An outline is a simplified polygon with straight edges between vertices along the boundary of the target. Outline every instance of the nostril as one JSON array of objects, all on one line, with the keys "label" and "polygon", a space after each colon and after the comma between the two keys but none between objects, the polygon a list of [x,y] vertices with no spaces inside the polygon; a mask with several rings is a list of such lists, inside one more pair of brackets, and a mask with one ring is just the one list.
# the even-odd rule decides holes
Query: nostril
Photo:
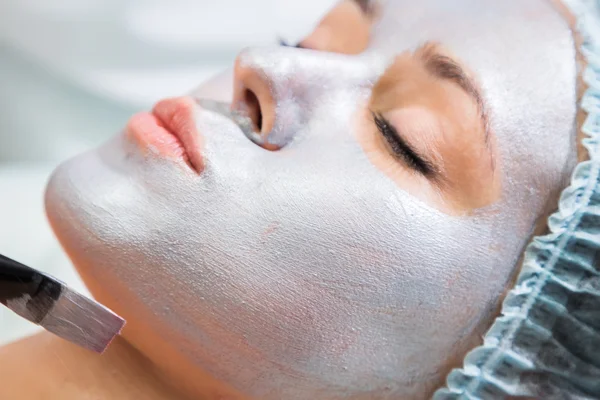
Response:
[{"label": "nostril", "polygon": [[234,75],[234,95],[232,101],[232,110],[239,116],[243,118],[243,132],[251,141],[267,150],[278,150],[281,146],[272,142],[275,124],[276,105],[273,90],[269,77],[261,68],[257,68],[248,52],[241,54],[236,60]]},{"label": "nostril", "polygon": [[249,89],[245,89],[244,96],[244,101],[248,111],[249,116],[254,126],[254,130],[258,133],[262,133],[263,123],[263,117],[259,99],[253,91]]}]

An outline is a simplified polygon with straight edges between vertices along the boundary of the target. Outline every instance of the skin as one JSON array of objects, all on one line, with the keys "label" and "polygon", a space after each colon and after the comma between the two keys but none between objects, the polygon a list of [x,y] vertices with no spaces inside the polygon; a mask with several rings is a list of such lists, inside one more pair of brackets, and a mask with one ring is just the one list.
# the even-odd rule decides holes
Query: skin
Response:
[{"label": "skin", "polygon": [[[398,15],[398,9],[385,8],[370,10],[367,15],[353,3],[343,1],[301,45],[327,52],[354,54],[364,52],[356,63],[344,58],[328,57],[322,59],[332,64],[341,61],[353,67],[347,70],[340,64],[337,75],[344,75],[340,79],[333,75],[327,79],[337,85],[331,91],[339,90],[345,99],[356,94],[353,105],[346,115],[343,106],[336,110],[350,120],[351,144],[343,145],[358,151],[352,154],[358,167],[345,170],[347,175],[352,176],[360,183],[360,169],[371,171],[366,173],[371,193],[364,198],[348,197],[348,201],[327,196],[327,191],[320,193],[336,207],[353,215],[349,204],[361,200],[379,210],[385,203],[377,204],[378,193],[386,195],[397,192],[405,208],[404,212],[413,216],[410,228],[418,232],[421,224],[434,223],[443,234],[429,242],[424,231],[415,234],[429,252],[438,253],[440,261],[445,257],[461,259],[464,246],[451,247],[444,239],[452,230],[457,238],[480,249],[487,245],[486,252],[514,259],[510,263],[496,264],[487,279],[495,283],[478,292],[471,282],[482,274],[483,267],[453,269],[450,263],[444,286],[435,286],[442,277],[436,269],[427,268],[426,262],[420,270],[408,268],[410,275],[400,273],[401,281],[389,293],[399,298],[396,303],[386,296],[387,284],[377,283],[377,279],[393,282],[398,272],[386,273],[385,254],[376,248],[382,244],[392,246],[394,242],[386,242],[385,237],[365,232],[359,242],[361,246],[367,246],[344,262],[353,267],[351,272],[341,269],[339,276],[335,270],[341,266],[330,259],[323,269],[315,269],[311,280],[317,283],[330,278],[333,286],[322,286],[319,291],[309,286],[298,296],[291,289],[290,271],[278,269],[263,270],[263,261],[253,266],[252,261],[271,257],[271,239],[275,245],[311,242],[312,246],[331,245],[331,242],[319,243],[319,236],[298,237],[290,236],[292,242],[286,241],[286,232],[299,229],[293,222],[298,218],[311,218],[303,214],[289,217],[291,222],[282,221],[276,224],[266,224],[263,231],[256,231],[252,225],[236,225],[237,229],[246,230],[255,237],[259,237],[262,255],[258,258],[246,253],[242,259],[249,260],[242,270],[228,270],[225,263],[216,270],[201,268],[202,280],[197,282],[197,269],[169,269],[169,259],[174,256],[184,267],[192,258],[185,260],[192,250],[186,248],[186,239],[197,234],[200,241],[215,246],[219,244],[190,226],[185,232],[169,232],[162,224],[181,207],[182,215],[199,216],[196,212],[170,194],[165,197],[164,206],[175,211],[166,213],[152,224],[163,227],[161,240],[169,239],[171,233],[181,235],[172,245],[181,247],[183,258],[176,253],[165,257],[165,249],[160,254],[142,246],[138,249],[136,244],[155,240],[151,232],[146,233],[137,218],[138,210],[145,211],[140,205],[124,214],[125,208],[119,205],[105,214],[107,226],[88,220],[74,204],[73,199],[87,192],[74,191],[69,182],[83,183],[74,171],[74,167],[93,172],[98,159],[111,162],[111,168],[123,169],[121,158],[111,158],[119,148],[124,149],[125,163],[148,170],[142,174],[130,169],[129,185],[145,187],[149,196],[158,199],[165,195],[162,182],[175,180],[177,184],[168,188],[177,192],[181,186],[194,195],[180,199],[202,203],[202,197],[197,197],[192,169],[200,173],[200,180],[204,176],[219,178],[213,169],[219,166],[218,152],[229,151],[233,157],[242,144],[230,140],[228,150],[221,138],[236,132],[229,128],[218,137],[211,136],[217,120],[213,114],[198,110],[198,128],[201,133],[202,160],[194,158],[192,168],[176,154],[171,161],[157,156],[139,143],[133,143],[126,131],[125,142],[121,136],[94,155],[87,155],[59,171],[51,183],[48,196],[49,216],[58,236],[88,285],[97,298],[126,317],[129,322],[123,341],[119,340],[106,358],[99,362],[69,346],[43,336],[4,349],[0,356],[38,360],[35,364],[41,376],[49,369],[57,372],[32,391],[59,390],[53,382],[63,379],[73,382],[86,381],[83,365],[98,371],[98,379],[93,378],[91,384],[99,397],[114,398],[114,393],[122,393],[119,398],[127,399],[134,390],[147,394],[147,398],[267,398],[326,398],[330,399],[421,398],[439,386],[450,367],[457,365],[467,350],[477,343],[478,338],[489,324],[504,290],[509,284],[521,247],[531,233],[536,221],[546,213],[546,202],[539,200],[528,202],[525,208],[522,186],[536,191],[541,199],[551,199],[564,185],[565,179],[573,164],[574,150],[567,144],[576,142],[573,137],[564,137],[564,151],[554,153],[553,164],[557,169],[530,181],[540,171],[534,166],[545,165],[542,158],[532,160],[528,164],[506,155],[513,151],[510,141],[519,142],[518,136],[512,138],[498,125],[491,124],[491,132],[487,123],[486,107],[510,121],[511,113],[503,115],[497,97],[489,96],[490,77],[475,60],[468,61],[469,56],[451,42],[443,43],[433,40],[411,50],[391,49],[390,27],[396,24],[391,16]],[[259,153],[263,158],[287,153],[290,161],[302,164],[308,156],[318,167],[338,168],[335,163],[330,164],[306,154],[297,159],[293,154],[294,149],[300,149],[302,143],[316,142],[318,148],[327,145],[333,148],[341,143],[339,139],[321,143],[309,132],[303,140],[290,136],[288,131],[280,126],[281,110],[288,110],[288,118],[303,114],[294,114],[285,107],[286,98],[280,90],[287,87],[276,81],[277,73],[260,63],[270,57],[294,59],[300,65],[308,65],[322,55],[303,50],[285,49],[274,54],[259,51],[242,53],[236,64],[233,107],[247,112],[259,129],[257,115],[248,96],[249,90],[257,100],[261,111],[260,132],[263,147],[273,152],[271,156]],[[389,142],[378,133],[371,118],[372,113],[381,113],[404,135],[404,140],[435,161],[440,177],[429,179],[409,168],[404,160],[391,152]],[[450,58],[464,70],[464,74],[478,91],[487,95],[485,107],[455,82],[442,78],[428,69],[425,54],[429,51]],[[112,193],[111,201],[124,202],[127,198],[143,200],[120,183],[105,186],[112,178],[101,177],[108,173],[102,170],[98,175],[91,174],[95,185],[101,188],[96,191],[90,185],[86,189],[98,196],[90,208],[85,204],[79,204],[85,213],[91,214],[106,207],[106,193]],[[369,32],[368,40],[333,40],[337,35],[324,36],[322,32],[348,29],[345,24],[335,23],[352,18],[361,26],[355,32]],[[266,286],[262,297],[245,297],[239,288],[256,292],[264,288],[253,283],[252,274],[266,274],[279,274],[279,279]],[[494,240],[488,229],[493,225],[499,225],[508,232],[518,232],[518,240]],[[138,382],[153,382],[142,387],[128,386],[124,381],[102,375],[105,370],[119,371],[122,375]],[[279,254],[279,264],[296,266],[298,275],[312,268],[302,264],[302,259],[287,259],[285,255]],[[349,308],[343,307],[344,303],[333,296],[346,296],[351,291],[359,302],[368,302],[367,308],[357,304]],[[530,1],[531,10],[539,11],[542,19],[552,18],[545,2]],[[368,342],[361,342],[361,335],[349,331],[339,336],[336,330],[355,326],[361,332],[373,329],[375,336],[364,335]],[[370,265],[377,266],[371,274],[359,273],[364,263],[351,263],[356,258],[367,257]],[[222,281],[211,281],[209,275],[227,271],[235,285]],[[383,233],[385,224],[382,220],[358,220],[369,225],[372,230]],[[284,185],[271,194],[270,201],[291,201],[275,195],[282,190],[302,190],[301,186],[288,188]],[[237,176],[241,171],[233,170],[226,176],[235,183],[229,188],[231,198],[235,198]],[[334,129],[317,129],[316,111],[312,110],[314,132],[325,136],[333,134]],[[332,220],[332,215],[325,213],[323,218],[346,234],[345,222]],[[312,362],[324,362],[327,367],[320,371],[318,364],[310,364],[307,372],[301,364],[310,354]],[[560,110],[566,118],[559,123],[574,121],[575,107]],[[431,293],[426,286],[419,287],[421,273],[428,277],[428,284],[439,288]],[[117,253],[128,254],[124,259],[115,258],[102,249],[112,245]],[[49,352],[57,355],[65,361],[65,369],[56,368],[54,357],[48,356]],[[191,218],[201,225],[212,224],[210,212],[202,218]],[[276,169],[269,169],[263,181],[270,177],[276,180],[282,178]],[[348,84],[350,80],[358,76],[374,85]],[[134,236],[129,236],[126,218],[136,222]],[[203,262],[220,263],[219,257],[211,258],[210,248],[205,248],[207,255]],[[176,325],[190,325],[197,334],[191,336]],[[431,306],[439,308],[439,313],[432,313],[423,303],[431,300]],[[358,318],[339,317],[349,310],[358,314]],[[173,301],[164,296],[168,291],[177,293],[179,297]],[[243,161],[243,157],[222,158],[229,163]],[[197,92],[197,96],[211,96],[207,87]],[[307,97],[315,101],[320,101],[313,88]],[[125,228],[125,234],[113,236],[105,234]],[[72,398],[82,394],[87,389],[73,389]],[[224,234],[218,228],[206,231],[215,236]],[[252,250],[252,244],[237,237],[234,243],[244,243]],[[22,367],[16,366],[10,376],[19,376]],[[282,296],[271,293],[269,287],[278,287]],[[315,253],[316,260],[329,258],[326,254]],[[110,220],[111,214],[122,213],[118,221]],[[384,308],[375,310],[373,302],[375,298]],[[362,283],[355,287],[349,285],[348,278]],[[383,359],[386,349],[395,356],[389,359]],[[540,146],[535,135],[530,133],[529,140]],[[7,393],[14,394],[19,386],[15,384],[17,388],[8,386]],[[440,293],[445,297],[443,302],[432,300]],[[405,285],[412,274],[418,278],[409,285]],[[207,337],[208,342],[197,341],[196,335]],[[358,349],[363,346],[367,346],[369,357]],[[361,374],[380,371],[361,380]],[[417,349],[414,353],[405,349],[407,344]],[[397,239],[403,236],[400,232],[391,229]],[[331,310],[331,314],[320,315],[319,310]],[[419,335],[428,337],[426,343],[418,340]],[[185,109],[190,99],[180,99]],[[278,211],[268,208],[269,203],[265,202],[265,212]],[[169,224],[181,223],[182,219],[174,218]],[[311,356],[315,350],[323,352],[319,357]],[[402,254],[402,248],[393,248],[396,255]],[[419,291],[423,291],[425,296],[417,302]],[[381,347],[369,347],[382,339]],[[404,4],[404,10],[410,15],[411,7]],[[155,210],[150,207],[147,215],[156,215]],[[515,172],[515,162],[524,172]],[[179,278],[186,275],[188,280],[182,284]],[[335,291],[335,285],[343,286],[343,291]],[[532,125],[531,129],[534,133],[541,126]],[[436,323],[421,322],[431,317]],[[343,159],[346,155],[340,150],[337,156]],[[210,290],[216,285],[222,289],[216,292]],[[205,294],[214,296],[215,304],[211,298],[204,299]],[[389,316],[391,321],[385,325],[381,323]],[[470,229],[474,233],[473,237],[465,236]],[[396,321],[411,327],[405,330]],[[570,71],[562,71],[567,81]],[[423,129],[423,126],[438,126],[434,129]],[[139,264],[141,269],[132,268],[131,264]],[[195,187],[182,182],[189,179]],[[227,226],[226,222],[216,219],[217,223]],[[405,243],[412,243],[410,236],[405,238]],[[396,221],[402,228],[402,221],[399,216]],[[318,235],[318,231],[309,231],[309,235]],[[337,236],[334,230],[330,236],[335,240]],[[288,320],[289,313],[299,313]],[[311,199],[302,198],[307,204],[311,204]],[[347,251],[337,245],[333,245],[335,249]],[[467,231],[462,232],[460,226],[468,227]],[[328,191],[336,185],[331,181]],[[88,237],[82,242],[76,237]],[[249,327],[248,321],[258,321]],[[402,370],[414,370],[413,375]],[[252,161],[261,162],[257,155]],[[234,250],[231,254],[235,261],[236,254]],[[316,377],[309,374],[313,371],[317,372]],[[168,281],[171,286],[161,286]],[[100,262],[104,257],[109,263]],[[371,284],[375,292],[369,292]],[[445,321],[443,315],[451,316]],[[365,369],[360,368],[361,363],[365,364]],[[253,220],[262,218],[254,215]],[[238,305],[241,298],[244,305]],[[152,271],[151,278],[146,272]],[[360,190],[360,185],[352,190]],[[409,292],[404,297],[402,291]],[[269,341],[261,341],[266,336]]]},{"label": "skin", "polygon": [[41,400],[60,399],[68,400],[75,399],[137,399],[141,398],[150,400],[181,399],[180,394],[166,385],[154,371],[153,365],[122,338],[117,339],[102,357],[82,349],[47,333],[42,333],[0,349],[0,359],[7,360],[0,365],[3,382],[0,394],[5,399],[37,399]]}]

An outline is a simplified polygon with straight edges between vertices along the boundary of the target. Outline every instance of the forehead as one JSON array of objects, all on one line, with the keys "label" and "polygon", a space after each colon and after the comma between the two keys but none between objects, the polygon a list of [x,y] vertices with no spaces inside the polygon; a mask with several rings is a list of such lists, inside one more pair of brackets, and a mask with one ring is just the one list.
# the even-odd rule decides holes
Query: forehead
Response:
[{"label": "forehead", "polygon": [[[405,0],[385,0],[381,2],[373,32],[369,50],[376,51],[382,55],[392,57],[401,52],[412,50],[428,41],[440,42],[476,73],[480,74],[490,69],[497,70],[499,65],[512,65],[506,72],[517,71],[523,76],[522,66],[534,64],[540,66],[549,61],[549,57],[568,57],[572,50],[571,35],[568,25],[548,0],[423,0],[419,1]],[[567,41],[567,46],[559,46]]]}]

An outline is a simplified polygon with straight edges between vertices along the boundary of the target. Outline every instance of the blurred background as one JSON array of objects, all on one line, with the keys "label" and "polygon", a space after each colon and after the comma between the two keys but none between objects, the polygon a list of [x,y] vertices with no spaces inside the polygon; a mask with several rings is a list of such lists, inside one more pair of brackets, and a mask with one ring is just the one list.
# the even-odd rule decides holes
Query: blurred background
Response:
[{"label": "blurred background", "polygon": [[[0,0],[0,253],[55,276],[84,292],[85,288],[55,239],[46,221],[43,206],[43,195],[45,184],[54,167],[63,160],[101,143],[119,131],[133,112],[151,107],[158,99],[185,93],[220,71],[232,66],[236,54],[244,47],[258,45],[276,45],[280,37],[290,43],[295,43],[308,33],[333,4],[334,0],[279,1],[275,0],[215,0]],[[35,332],[37,328],[0,306],[0,345]]]}]

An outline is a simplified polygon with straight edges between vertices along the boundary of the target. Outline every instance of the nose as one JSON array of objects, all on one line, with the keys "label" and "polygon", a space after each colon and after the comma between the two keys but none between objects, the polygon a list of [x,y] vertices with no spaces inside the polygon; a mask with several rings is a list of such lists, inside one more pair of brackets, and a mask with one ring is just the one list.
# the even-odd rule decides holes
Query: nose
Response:
[{"label": "nose", "polygon": [[276,150],[283,146],[271,143],[267,140],[269,135],[273,130],[275,122],[275,112],[276,106],[272,83],[266,72],[264,67],[257,59],[256,51],[247,49],[238,55],[235,62],[234,73],[234,94],[232,108],[236,111],[246,115],[251,119],[255,133],[259,135],[257,143],[270,150]]},{"label": "nose", "polygon": [[247,115],[252,121],[256,135],[253,139],[259,145],[270,150],[278,150],[292,141],[296,135],[307,122],[314,107],[326,96],[338,90],[359,85],[369,85],[372,68],[358,56],[352,56],[286,47],[276,48],[251,48],[243,50],[236,59],[234,70],[234,93],[232,110]]}]

